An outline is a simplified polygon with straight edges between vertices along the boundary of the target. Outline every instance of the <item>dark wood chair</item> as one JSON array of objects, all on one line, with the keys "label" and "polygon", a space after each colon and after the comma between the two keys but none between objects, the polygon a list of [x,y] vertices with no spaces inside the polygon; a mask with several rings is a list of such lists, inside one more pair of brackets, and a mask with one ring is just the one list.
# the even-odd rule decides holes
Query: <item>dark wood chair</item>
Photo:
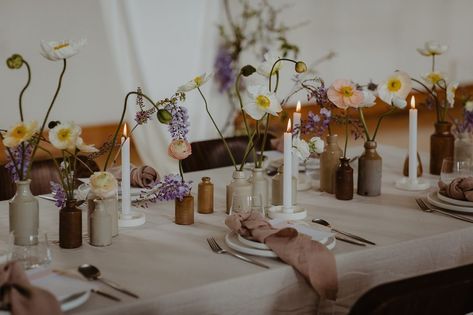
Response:
[{"label": "dark wood chair", "polygon": [[[50,183],[51,181],[60,182],[59,177],[53,159],[48,159],[46,160],[42,160],[34,161],[31,173],[32,182],[31,185],[31,190],[34,195],[46,194],[51,192]],[[12,181],[8,172],[3,166],[0,166],[0,200],[8,200],[12,198],[15,193],[16,189],[15,185]],[[77,178],[85,177],[89,177],[92,173],[81,163],[77,163]],[[81,156],[81,160],[93,171],[98,171],[99,168],[95,161],[86,158]],[[57,158],[56,161],[61,164],[62,159]]]},{"label": "dark wood chair", "polygon": [[441,315],[462,315],[473,312],[473,264],[468,265],[397,281],[380,285],[370,290],[361,297],[354,305],[350,311],[349,315],[425,315]]},{"label": "dark wood chair", "polygon": [[[221,139],[214,139],[210,140],[195,142],[191,143],[192,153],[188,158],[182,160],[182,164],[184,172],[188,172],[208,169],[228,166],[232,165],[232,162]],[[235,137],[225,138],[232,152],[237,163],[242,161],[248,142],[248,138],[245,136],[239,136]],[[265,149],[271,149],[270,140],[272,136],[268,136],[265,147]],[[253,161],[253,156],[251,153],[248,157],[247,162]],[[257,148],[260,148],[260,144],[257,142]]]}]

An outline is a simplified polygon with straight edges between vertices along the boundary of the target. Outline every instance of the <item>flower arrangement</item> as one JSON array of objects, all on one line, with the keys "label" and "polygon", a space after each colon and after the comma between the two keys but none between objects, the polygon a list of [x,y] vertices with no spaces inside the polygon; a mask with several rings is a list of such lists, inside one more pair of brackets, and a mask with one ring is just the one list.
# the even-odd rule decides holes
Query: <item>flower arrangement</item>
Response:
[{"label": "flower arrangement", "polygon": [[[412,80],[421,86],[427,94],[426,104],[430,109],[433,105],[435,107],[437,122],[446,122],[448,117],[448,109],[454,106],[456,89],[458,88],[459,83],[455,81],[449,81],[443,73],[436,70],[436,56],[440,56],[448,50],[448,46],[432,41],[425,42],[425,47],[416,50],[423,56],[431,58],[432,61],[431,66],[431,72],[427,73],[421,77],[424,82],[413,78]],[[420,92],[422,91],[415,89],[413,89]]]},{"label": "flower arrangement", "polygon": [[8,161],[5,166],[9,171],[11,178],[15,181],[23,181],[30,178],[31,174],[32,161],[38,149],[45,150],[40,143],[45,140],[42,135],[44,131],[52,109],[59,94],[66,69],[67,59],[78,53],[81,48],[85,45],[86,39],[78,41],[41,41],[41,54],[47,59],[51,61],[63,61],[63,67],[59,77],[56,90],[40,127],[36,121],[25,122],[23,107],[23,96],[30,84],[31,80],[31,68],[28,62],[19,54],[15,54],[6,60],[7,67],[14,70],[20,69],[25,65],[27,72],[27,81],[19,95],[19,109],[20,121],[14,125],[8,130],[1,130],[0,137],[6,149]]},{"label": "flower arrangement", "polygon": [[90,178],[90,189],[93,194],[98,198],[103,199],[111,198],[116,196],[118,188],[118,183],[116,178],[109,172],[95,172]]}]

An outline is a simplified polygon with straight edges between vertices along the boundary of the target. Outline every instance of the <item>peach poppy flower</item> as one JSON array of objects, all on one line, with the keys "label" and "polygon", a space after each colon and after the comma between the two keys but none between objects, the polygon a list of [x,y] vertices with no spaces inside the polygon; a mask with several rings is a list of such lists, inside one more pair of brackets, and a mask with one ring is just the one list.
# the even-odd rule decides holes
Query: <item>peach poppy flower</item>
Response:
[{"label": "peach poppy flower", "polygon": [[362,91],[357,90],[355,85],[352,81],[341,79],[339,79],[334,81],[327,91],[327,95],[330,101],[338,107],[342,109],[346,109],[350,107],[358,108],[362,104],[364,100],[364,96]]}]

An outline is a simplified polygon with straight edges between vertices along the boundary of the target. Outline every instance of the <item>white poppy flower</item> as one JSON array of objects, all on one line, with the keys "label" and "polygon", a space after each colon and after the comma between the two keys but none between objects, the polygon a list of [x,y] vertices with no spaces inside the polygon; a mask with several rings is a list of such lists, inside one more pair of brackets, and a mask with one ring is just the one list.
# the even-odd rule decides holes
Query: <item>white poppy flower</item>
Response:
[{"label": "white poppy flower", "polygon": [[310,152],[313,153],[321,154],[324,150],[325,143],[324,142],[320,137],[312,137],[309,142]]},{"label": "white poppy flower", "polygon": [[448,50],[448,46],[446,45],[441,44],[435,41],[429,41],[425,43],[424,48],[418,48],[417,51],[424,56],[431,56],[440,55]]},{"label": "white poppy flower", "polygon": [[68,150],[73,151],[76,149],[76,145],[79,137],[81,133],[81,128],[72,122],[62,123],[57,125],[52,129],[49,130],[49,140],[54,147],[61,150]]},{"label": "white poppy flower", "polygon": [[[257,72],[262,75],[266,77],[270,76],[271,69],[273,69],[272,73],[273,75],[280,70],[282,66],[282,62],[280,60],[275,66],[275,62],[279,59],[278,55],[271,52],[267,52],[264,56],[264,62],[260,64],[261,65],[257,68]],[[274,64],[274,68],[273,67]]]},{"label": "white poppy flower", "polygon": [[299,138],[300,137],[294,137],[292,143],[292,151],[299,159],[304,161],[305,160],[310,156],[310,148],[308,143],[304,140]]},{"label": "white poppy flower", "polygon": [[177,92],[188,92],[201,86],[204,84],[211,78],[212,74],[208,74],[204,73],[201,75],[196,77],[192,80],[183,85],[178,88]]},{"label": "white poppy flower", "polygon": [[447,81],[447,79],[442,72],[437,71],[431,72],[430,72],[420,77],[431,87],[437,84],[442,81]]},{"label": "white poppy flower", "polygon": [[47,59],[52,61],[56,61],[66,59],[73,56],[78,53],[80,49],[86,44],[87,40],[86,39],[82,39],[78,41],[66,41],[68,40],[57,42],[59,41],[41,41],[41,46],[42,50],[41,55]]},{"label": "white poppy flower", "polygon": [[364,99],[362,103],[357,107],[361,108],[366,107],[371,107],[375,105],[376,103],[376,97],[372,91],[368,90],[364,90],[362,91]]},{"label": "white poppy flower", "polygon": [[469,102],[468,100],[465,104],[465,110],[469,112],[472,112],[473,110],[473,102],[471,99]]},{"label": "white poppy flower", "polygon": [[38,125],[36,121],[32,121],[28,123],[20,122],[15,125],[8,130],[4,136],[3,143],[6,147],[11,147],[9,148],[15,147],[22,143],[31,139],[34,134],[38,131]]},{"label": "white poppy flower", "polygon": [[98,149],[93,146],[95,145],[89,145],[85,144],[82,138],[82,137],[78,136],[76,142],[76,148],[83,152],[87,153],[91,153],[98,152]]},{"label": "white poppy flower", "polygon": [[267,87],[259,85],[255,85],[253,86],[249,86],[247,90],[249,95],[249,101],[245,104],[243,108],[245,112],[251,116],[254,120],[259,120],[267,113],[276,116],[282,109],[279,101],[274,93],[268,91]]},{"label": "white poppy flower", "polygon": [[407,105],[407,101],[405,99],[395,96],[392,99],[392,105],[400,109],[404,109]]},{"label": "white poppy flower", "polygon": [[447,87],[447,100],[451,108],[452,106],[453,108],[454,104],[456,91],[458,87],[459,83],[460,82],[454,81],[453,81],[449,83]]},{"label": "white poppy flower", "polygon": [[[388,77],[386,81],[378,86],[377,93],[378,91],[378,97],[383,101],[388,104],[393,105],[400,107],[401,103],[399,99],[405,100],[412,88],[412,84],[411,79],[408,74],[402,71],[395,71],[392,75]],[[396,104],[392,101],[395,100]]]}]

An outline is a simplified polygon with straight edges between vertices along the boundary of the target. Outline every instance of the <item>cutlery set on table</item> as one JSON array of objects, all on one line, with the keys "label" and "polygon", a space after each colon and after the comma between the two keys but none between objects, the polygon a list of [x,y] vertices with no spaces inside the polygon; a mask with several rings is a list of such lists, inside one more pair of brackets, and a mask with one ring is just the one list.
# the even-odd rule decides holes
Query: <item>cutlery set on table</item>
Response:
[{"label": "cutlery set on table", "polygon": [[421,210],[427,212],[431,212],[438,213],[442,215],[454,218],[466,222],[473,223],[473,218],[466,215],[473,215],[473,201],[455,199],[445,195],[439,191],[433,191],[429,192],[425,198],[416,198],[416,202]]}]

